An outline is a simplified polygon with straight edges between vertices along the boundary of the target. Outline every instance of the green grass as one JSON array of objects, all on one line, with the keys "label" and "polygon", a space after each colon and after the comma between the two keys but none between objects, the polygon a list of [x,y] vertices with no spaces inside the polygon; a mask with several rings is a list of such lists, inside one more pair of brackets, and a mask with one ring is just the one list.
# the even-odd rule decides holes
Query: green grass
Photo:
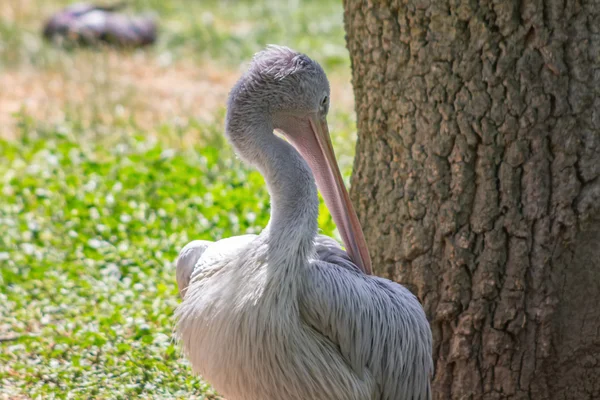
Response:
[{"label": "green grass", "polygon": [[[53,131],[40,133],[32,140],[25,136],[22,142],[1,141],[0,188],[0,266],[0,333],[16,340],[0,344],[0,394],[21,394],[78,398],[173,397],[208,396],[212,393],[206,384],[193,377],[176,344],[172,342],[173,311],[178,303],[173,262],[179,249],[193,239],[215,240],[227,236],[259,232],[268,221],[269,201],[262,177],[256,171],[248,170],[223,146],[222,137],[214,135],[213,128],[197,126],[209,140],[204,145],[186,150],[169,149],[138,135],[110,147],[77,141],[72,135]],[[334,228],[328,213],[322,213],[320,224],[326,234],[331,234]]]},{"label": "green grass", "polygon": [[1,142],[0,149],[5,159],[0,168],[2,199],[0,203],[2,234],[0,249],[2,263],[0,309],[2,331],[21,338],[2,345],[0,355],[2,391],[23,389],[29,395],[63,395],[69,392],[73,397],[170,396],[202,395],[207,386],[192,377],[171,339],[172,313],[178,302],[173,277],[173,260],[179,247],[193,238],[211,239],[259,229],[267,217],[268,200],[260,176],[243,168],[231,157],[221,158],[219,148],[206,146],[195,151],[177,152],[134,138],[110,150],[93,144],[83,145],[68,137],[60,135],[53,139],[26,140],[22,143]]},{"label": "green grass", "polygon": [[[0,139],[0,398],[87,398],[110,399],[141,398],[218,398],[209,385],[193,375],[172,336],[174,310],[179,302],[172,264],[180,248],[193,239],[213,239],[260,231],[269,219],[269,198],[261,175],[239,163],[223,138],[223,107],[218,108],[212,121],[201,120],[178,108],[176,119],[162,118],[148,128],[132,115],[120,117],[114,107],[133,108],[136,86],[112,100],[118,88],[108,68],[100,65],[93,98],[77,103],[72,93],[65,93],[65,117],[57,123],[24,108],[12,117],[15,122],[8,139]],[[196,71],[215,63],[231,73],[266,43],[288,44],[320,60],[330,75],[345,80],[349,75],[343,35],[341,3],[334,1],[182,1],[136,0],[133,5],[138,10],[152,8],[161,15],[161,39],[155,47],[133,54],[122,54],[123,60],[157,63],[165,68],[190,59]],[[93,60],[103,60],[103,52],[55,49],[39,40],[39,18],[60,1],[7,0],[20,9],[16,19],[0,19],[0,70],[33,70],[43,81],[49,69],[66,78],[74,74],[86,85],[92,75],[85,75],[86,64],[72,61],[92,54]],[[344,176],[348,178],[352,165],[355,127],[351,108],[336,107],[335,99],[329,126]],[[334,234],[332,220],[322,204],[319,224],[325,234]]]}]

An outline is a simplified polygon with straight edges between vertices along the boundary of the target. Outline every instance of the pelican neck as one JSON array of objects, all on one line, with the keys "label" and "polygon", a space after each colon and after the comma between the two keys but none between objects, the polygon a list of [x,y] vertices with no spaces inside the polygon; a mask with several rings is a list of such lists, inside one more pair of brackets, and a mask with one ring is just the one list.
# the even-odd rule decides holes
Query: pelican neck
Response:
[{"label": "pelican neck", "polygon": [[319,203],[316,184],[313,174],[305,160],[293,146],[273,133],[273,125],[267,121],[257,123],[256,118],[254,124],[240,129],[232,130],[237,124],[230,119],[228,125],[228,136],[236,151],[243,160],[257,167],[265,179],[271,200],[270,220],[263,233],[267,237],[271,247],[284,250],[286,254],[297,255],[296,251],[306,252],[306,257],[312,250],[315,237],[317,233],[317,223]]}]

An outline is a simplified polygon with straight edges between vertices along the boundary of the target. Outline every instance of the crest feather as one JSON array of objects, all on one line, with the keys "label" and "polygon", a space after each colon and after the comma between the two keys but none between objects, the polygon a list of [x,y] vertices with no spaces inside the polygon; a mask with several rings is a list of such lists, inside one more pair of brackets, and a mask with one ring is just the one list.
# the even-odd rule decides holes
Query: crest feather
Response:
[{"label": "crest feather", "polygon": [[261,75],[270,77],[276,80],[280,80],[295,73],[304,68],[308,67],[311,63],[310,58],[287,47],[275,45],[268,45],[265,49],[259,52],[254,56],[252,64],[255,71],[259,71]]}]

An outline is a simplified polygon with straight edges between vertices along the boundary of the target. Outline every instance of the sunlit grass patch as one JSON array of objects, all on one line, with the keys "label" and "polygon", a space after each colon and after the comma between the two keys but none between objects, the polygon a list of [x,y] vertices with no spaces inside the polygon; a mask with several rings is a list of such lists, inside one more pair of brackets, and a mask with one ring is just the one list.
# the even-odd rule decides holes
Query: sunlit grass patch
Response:
[{"label": "sunlit grass patch", "polygon": [[196,151],[175,151],[139,138],[109,149],[95,145],[83,145],[60,135],[54,139],[39,139],[23,143],[1,142],[0,149],[5,161],[0,166],[1,185],[0,218],[1,297],[0,332],[21,338],[0,346],[0,379],[3,383],[0,393],[22,389],[29,395],[70,393],[75,396],[114,397],[120,395],[184,396],[204,393],[206,386],[192,376],[171,337],[173,308],[178,304],[172,263],[179,248],[192,239],[201,238],[213,240],[223,236],[259,231],[268,217],[268,200],[260,175],[240,166],[236,158],[222,156],[223,151],[208,145]]}]

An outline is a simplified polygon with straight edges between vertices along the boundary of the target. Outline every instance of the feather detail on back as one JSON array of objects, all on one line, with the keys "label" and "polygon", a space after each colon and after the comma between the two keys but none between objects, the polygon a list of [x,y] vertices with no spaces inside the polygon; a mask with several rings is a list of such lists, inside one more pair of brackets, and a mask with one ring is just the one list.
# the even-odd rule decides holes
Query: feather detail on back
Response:
[{"label": "feather detail on back", "polygon": [[430,400],[430,378],[433,371],[433,362],[431,357],[432,339],[429,325],[418,299],[403,286],[382,278],[364,275],[355,265],[353,271],[344,259],[342,264],[330,263],[330,259],[314,261],[306,274],[300,301],[300,310],[303,321],[337,345],[342,355],[360,377],[367,371],[375,378],[379,387],[378,399],[384,400],[403,399]]}]

